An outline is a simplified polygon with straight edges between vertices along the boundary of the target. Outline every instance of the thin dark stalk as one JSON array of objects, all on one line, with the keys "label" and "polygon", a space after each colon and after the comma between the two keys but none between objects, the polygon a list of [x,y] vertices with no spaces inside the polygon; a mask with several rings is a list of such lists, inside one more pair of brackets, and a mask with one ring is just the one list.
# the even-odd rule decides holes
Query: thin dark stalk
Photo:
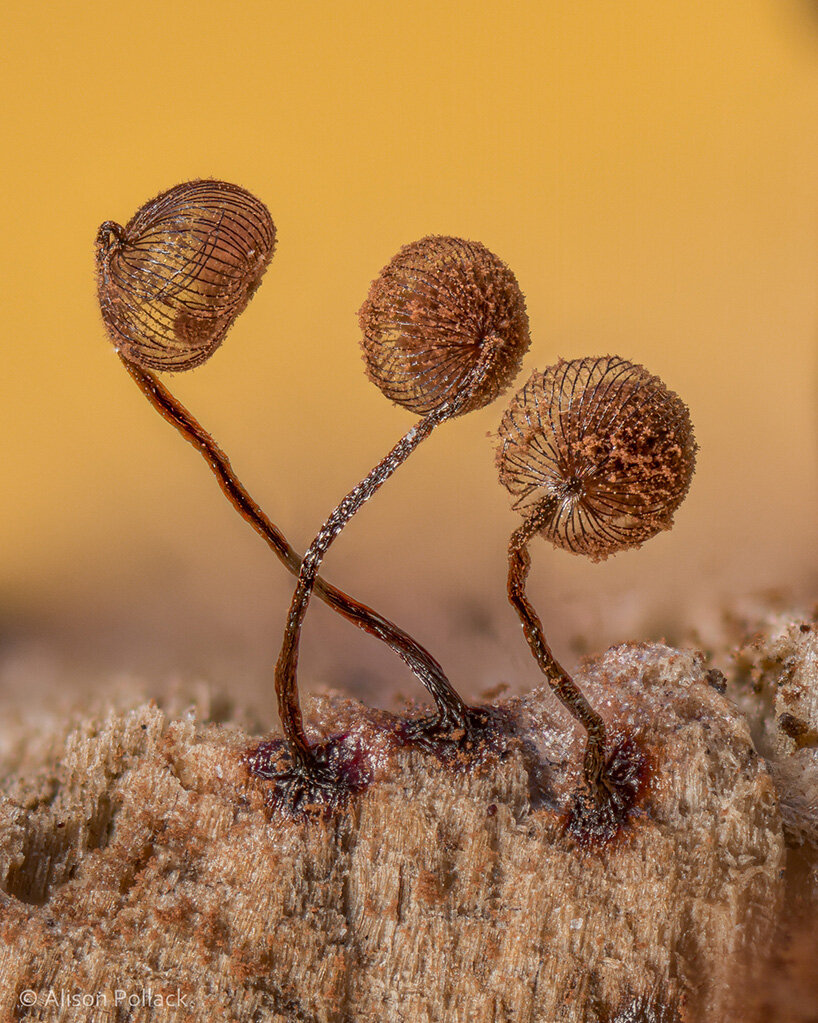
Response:
[{"label": "thin dark stalk", "polygon": [[[305,554],[287,619],[283,643],[275,670],[275,682],[280,717],[297,769],[317,781],[324,773],[307,739],[300,707],[296,675],[301,628],[321,563],[328,549],[350,519],[364,502],[370,499],[421,442],[428,437],[437,425],[452,415],[452,408],[445,406],[428,414],[411,428],[404,436],[355,488],[346,495],[327,520]],[[462,719],[465,726],[468,708],[464,708]]]},{"label": "thin dark stalk", "polygon": [[593,793],[604,782],[606,729],[602,718],[591,707],[571,677],[555,658],[545,639],[541,621],[526,595],[525,588],[531,564],[528,543],[546,522],[550,521],[558,506],[557,498],[547,498],[536,506],[523,523],[511,536],[508,549],[509,564],[507,590],[509,600],[520,618],[524,634],[532,653],[556,696],[588,733],[583,766],[585,780]]},{"label": "thin dark stalk", "polygon": [[[204,428],[150,371],[141,368],[120,354],[120,358],[129,374],[153,407],[202,455],[230,503],[264,540],[286,568],[294,575],[298,575],[302,566],[302,559],[275,525],[252,498],[236,475],[227,457]],[[404,631],[374,610],[318,577],[314,579],[315,594],[334,610],[358,627],[385,642],[404,662],[432,695],[437,706],[437,715],[424,724],[430,730],[447,730],[466,727],[470,710],[451,685],[441,667],[433,656]]]}]

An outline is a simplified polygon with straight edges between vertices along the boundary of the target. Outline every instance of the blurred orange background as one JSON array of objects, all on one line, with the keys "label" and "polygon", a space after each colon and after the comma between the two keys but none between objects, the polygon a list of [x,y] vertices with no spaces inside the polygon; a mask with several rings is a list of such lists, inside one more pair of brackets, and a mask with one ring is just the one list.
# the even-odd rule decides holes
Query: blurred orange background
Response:
[{"label": "blurred orange background", "polygon": [[[334,505],[413,422],[363,377],[356,314],[372,278],[402,244],[431,232],[479,238],[512,266],[527,297],[534,341],[520,378],[558,358],[612,352],[644,363],[689,402],[701,449],[698,473],[674,529],[636,551],[595,566],[537,543],[531,591],[559,657],[624,639],[684,635],[703,609],[738,594],[774,587],[810,596],[818,583],[818,130],[818,8],[806,0],[729,0],[723,3],[416,2],[411,5],[251,2],[125,3],[13,4],[5,19],[0,83],[4,101],[3,359],[0,632],[7,651],[42,640],[80,663],[149,673],[157,686],[174,670],[245,690],[272,722],[271,676],[293,582],[228,506],[200,459],[153,413],[120,367],[98,318],[93,273],[93,239],[101,220],[125,222],[147,198],[181,180],[212,175],[247,186],[268,204],[280,233],[277,254],[258,294],[208,365],[167,381],[227,451],[248,487],[301,551]],[[524,688],[539,681],[504,597],[505,544],[517,520],[496,480],[490,439],[505,404],[443,426],[358,516],[324,563],[326,576],[419,635],[468,694],[501,680]],[[306,624],[302,677],[307,686],[340,685],[387,705],[392,691],[421,695],[388,653],[317,605]]]}]

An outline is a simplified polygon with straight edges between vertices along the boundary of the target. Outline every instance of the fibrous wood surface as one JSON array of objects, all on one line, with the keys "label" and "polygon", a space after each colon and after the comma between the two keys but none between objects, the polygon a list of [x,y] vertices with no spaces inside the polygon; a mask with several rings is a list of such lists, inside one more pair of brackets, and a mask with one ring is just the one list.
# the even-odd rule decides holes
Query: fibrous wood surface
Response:
[{"label": "fibrous wood surface", "polygon": [[782,902],[785,846],[778,801],[766,764],[753,748],[747,724],[698,655],[655,645],[627,645],[587,664],[577,677],[616,737],[629,736],[645,762],[642,792],[626,825],[608,844],[582,844],[565,831],[565,813],[579,781],[582,739],[546,689],[501,704],[493,748],[476,764],[450,763],[395,741],[392,717],[339,697],[316,701],[311,718],[325,735],[338,732],[372,775],[371,784],[331,818],[294,821],[270,813],[264,782],[248,774],[244,754],[256,743],[237,727],[170,718],[152,705],[86,723],[68,736],[57,760],[34,775],[8,777],[0,807],[0,880],[2,900],[0,1019],[70,1020],[473,1021],[619,1021],[736,1020],[751,975],[768,956]]},{"label": "fibrous wood surface", "polygon": [[812,620],[779,615],[771,618],[755,636],[738,650],[736,660],[745,684],[744,703],[748,708],[747,716],[760,751],[767,757],[780,794],[783,818],[791,845],[818,845],[818,625]]}]

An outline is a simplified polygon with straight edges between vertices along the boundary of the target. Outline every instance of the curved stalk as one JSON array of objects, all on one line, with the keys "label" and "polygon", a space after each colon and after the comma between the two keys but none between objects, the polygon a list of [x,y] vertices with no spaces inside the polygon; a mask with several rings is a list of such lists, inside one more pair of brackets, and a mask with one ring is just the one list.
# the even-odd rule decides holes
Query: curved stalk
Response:
[{"label": "curved stalk", "polygon": [[[202,455],[230,503],[263,539],[285,567],[295,576],[301,571],[302,559],[282,533],[256,503],[236,475],[229,460],[204,428],[158,379],[153,373],[138,366],[119,353],[126,370],[153,407]],[[430,730],[461,728],[467,725],[469,708],[450,684],[441,666],[429,652],[395,624],[370,607],[360,602],[318,577],[315,581],[315,594],[335,611],[362,630],[382,640],[399,656],[431,694],[437,706],[437,715],[424,724]]]},{"label": "curved stalk", "polygon": [[332,543],[361,505],[371,498],[420,443],[427,438],[438,424],[453,415],[451,408],[445,406],[428,414],[411,428],[391,450],[352,491],[347,494],[331,514],[305,554],[288,614],[283,642],[275,670],[275,683],[280,718],[297,768],[306,775],[318,779],[324,773],[307,739],[300,707],[296,677],[301,629],[321,562]]},{"label": "curved stalk", "polygon": [[546,498],[535,507],[522,524],[511,536],[508,549],[509,562],[507,588],[508,598],[520,618],[526,640],[532,653],[556,696],[577,721],[586,729],[587,737],[583,766],[584,777],[589,788],[595,792],[604,781],[606,729],[602,718],[591,707],[575,682],[555,658],[545,639],[541,621],[526,596],[525,587],[531,564],[528,543],[544,524],[552,518],[558,506],[557,498]]}]

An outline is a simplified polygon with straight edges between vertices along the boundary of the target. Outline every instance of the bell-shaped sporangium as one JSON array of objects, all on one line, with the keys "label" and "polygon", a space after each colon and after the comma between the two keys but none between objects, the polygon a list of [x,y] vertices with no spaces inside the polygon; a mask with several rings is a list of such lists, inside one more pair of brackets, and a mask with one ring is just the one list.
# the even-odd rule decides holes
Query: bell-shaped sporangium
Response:
[{"label": "bell-shaped sporangium", "polygon": [[100,309],[112,343],[126,357],[146,369],[173,371],[192,369],[210,357],[258,287],[274,252],[276,233],[270,213],[261,201],[240,186],[217,180],[202,179],[178,184],[143,205],[124,228],[109,220],[100,227],[97,238],[97,274]]}]

